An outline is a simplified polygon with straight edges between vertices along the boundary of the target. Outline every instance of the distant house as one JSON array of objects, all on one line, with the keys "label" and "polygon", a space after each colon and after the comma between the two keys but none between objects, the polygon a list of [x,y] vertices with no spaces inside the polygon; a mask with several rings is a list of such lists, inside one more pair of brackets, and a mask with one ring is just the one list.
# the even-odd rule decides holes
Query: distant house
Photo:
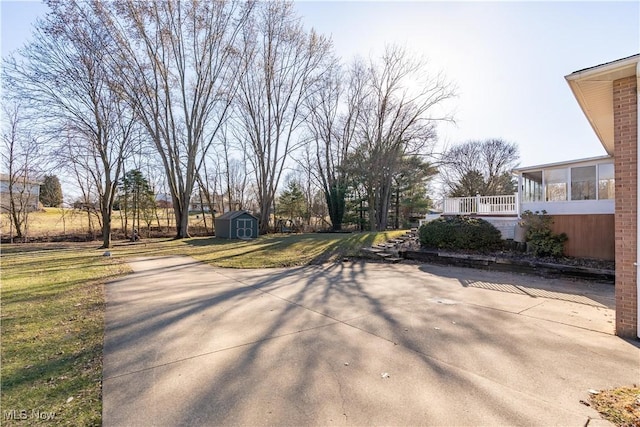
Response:
[{"label": "distant house", "polygon": [[173,204],[171,195],[167,193],[158,193],[156,196],[156,204],[158,208],[163,209],[171,209],[173,208]]},{"label": "distant house", "polygon": [[[28,211],[35,211],[40,208],[39,195],[41,182],[24,177],[14,178],[12,191],[14,199],[18,206],[23,207]],[[11,180],[9,175],[5,174],[0,174],[0,212],[8,212],[10,208],[10,186]]]},{"label": "distant house", "polygon": [[215,219],[215,234],[217,238],[236,239],[248,239],[257,238],[259,234],[258,223],[258,218],[246,211],[230,211]]},{"label": "distant house", "polygon": [[[199,213],[202,212],[207,213],[211,213],[211,207],[206,199],[200,194],[196,194],[190,198],[189,212]],[[214,213],[221,213],[225,212],[225,203],[227,199],[221,194],[211,194],[212,199],[211,204],[213,205]]]}]

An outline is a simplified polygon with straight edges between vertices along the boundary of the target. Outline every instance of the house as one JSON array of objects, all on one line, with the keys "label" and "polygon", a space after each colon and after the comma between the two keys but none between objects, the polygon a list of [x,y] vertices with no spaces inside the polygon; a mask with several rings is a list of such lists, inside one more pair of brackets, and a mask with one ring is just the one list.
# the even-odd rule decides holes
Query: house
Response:
[{"label": "house", "polygon": [[[519,193],[513,195],[481,196],[446,198],[443,203],[443,215],[472,215],[479,216],[496,226],[501,232],[503,239],[519,239],[516,231],[520,215],[526,211],[545,213],[553,218],[553,232],[558,233],[565,233],[569,238],[565,245],[564,251],[567,256],[608,260],[615,260],[614,212],[615,208],[615,191],[614,158],[610,155],[541,165],[518,168],[512,172],[517,176]],[[427,216],[421,223],[438,216]]]},{"label": "house", "polygon": [[638,144],[640,53],[632,56],[574,72],[564,77],[607,154],[603,156],[550,164],[519,168],[514,171],[518,178],[519,194],[513,195],[448,198],[443,201],[443,215],[476,215],[502,227],[503,238],[510,238],[510,224],[516,224],[521,211],[545,211],[554,218],[554,231],[567,233],[569,239],[565,247],[565,254],[573,256],[615,260],[616,334],[622,337],[640,337],[638,273],[639,253],[638,215],[640,204],[638,179],[640,166]]},{"label": "house", "polygon": [[215,219],[215,234],[217,238],[236,239],[248,239],[257,238],[259,233],[258,222],[258,218],[254,216],[247,211],[230,211]]},{"label": "house", "polygon": [[565,245],[565,254],[569,256],[609,260],[615,260],[614,220],[615,194],[614,160],[611,155],[521,168],[513,170],[518,178],[518,186],[520,190],[518,195],[519,211],[544,212],[553,218],[553,232],[558,233],[566,233],[569,238]]},{"label": "house", "polygon": [[[12,191],[14,199],[22,212],[23,207],[29,212],[38,210],[40,208],[39,195],[41,182],[25,177],[17,177],[13,179],[13,187]],[[11,177],[6,174],[0,174],[0,212],[4,213],[10,211],[10,189]]]},{"label": "house", "polygon": [[[191,212],[198,213],[202,212],[207,213],[211,213],[211,207],[205,197],[200,193],[192,196],[190,200],[189,211]],[[227,200],[222,194],[211,194],[212,199],[211,202],[214,208],[214,213],[223,213],[227,211],[225,208],[225,204]]]},{"label": "house", "polygon": [[640,71],[640,53],[632,56],[577,71],[565,77],[577,101],[607,153],[613,159],[615,184],[614,195],[614,226],[616,273],[615,286],[616,308],[616,332],[618,336],[631,338],[640,337],[640,330],[638,276],[639,251],[638,216],[640,200],[638,180],[640,164],[638,145],[638,138]]}]

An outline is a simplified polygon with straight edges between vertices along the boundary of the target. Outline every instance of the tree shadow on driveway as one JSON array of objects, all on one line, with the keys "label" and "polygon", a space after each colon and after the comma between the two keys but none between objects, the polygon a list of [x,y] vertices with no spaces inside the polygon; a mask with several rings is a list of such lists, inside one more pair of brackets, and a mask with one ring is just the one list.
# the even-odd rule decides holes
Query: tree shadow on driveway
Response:
[{"label": "tree shadow on driveway", "polygon": [[510,273],[490,271],[460,267],[444,267],[436,265],[425,264],[420,267],[421,271],[442,277],[456,279],[461,286],[525,295],[535,298],[545,298],[572,302],[611,309],[615,309],[615,301],[614,288],[612,284],[589,281],[562,279],[551,279],[523,274]]},{"label": "tree shadow on driveway", "polygon": [[579,404],[580,392],[626,376],[638,353],[617,342],[614,337],[558,326],[551,332],[547,324],[510,313],[462,303],[447,305],[433,303],[435,297],[445,294],[450,285],[431,277],[416,266],[395,266],[357,262],[288,269],[252,270],[225,270],[197,264],[153,274],[141,272],[107,285],[107,329],[105,341],[104,425],[204,425],[276,425],[381,424],[410,425],[583,423],[596,412]]}]

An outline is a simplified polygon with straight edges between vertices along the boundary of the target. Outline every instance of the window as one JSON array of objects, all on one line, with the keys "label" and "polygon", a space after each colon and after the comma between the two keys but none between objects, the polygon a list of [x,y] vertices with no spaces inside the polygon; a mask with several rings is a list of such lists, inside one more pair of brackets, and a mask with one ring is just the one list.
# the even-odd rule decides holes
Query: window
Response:
[{"label": "window", "polygon": [[577,167],[571,168],[571,200],[596,200],[596,165],[591,166]]},{"label": "window", "polygon": [[614,165],[611,163],[607,164],[602,164],[598,165],[598,199],[614,199],[615,195]]},{"label": "window", "polygon": [[551,170],[545,170],[544,175],[546,186],[546,201],[567,201],[567,169],[553,169]]},{"label": "window", "polygon": [[542,171],[537,171],[533,172],[527,172],[522,174],[522,200],[526,202],[533,202],[542,200]]}]

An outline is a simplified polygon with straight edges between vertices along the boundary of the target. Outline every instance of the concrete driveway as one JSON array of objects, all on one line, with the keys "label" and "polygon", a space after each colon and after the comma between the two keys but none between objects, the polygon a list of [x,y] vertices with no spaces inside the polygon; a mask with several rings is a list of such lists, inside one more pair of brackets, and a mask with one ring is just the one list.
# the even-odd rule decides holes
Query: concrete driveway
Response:
[{"label": "concrete driveway", "polygon": [[135,273],[107,284],[107,298],[103,393],[103,422],[105,426],[290,425],[581,425],[602,423],[596,411],[579,402],[588,399],[588,390],[640,383],[640,351],[637,344],[614,337],[613,285],[559,280],[429,265],[392,265],[360,262],[289,269],[233,270],[210,267],[185,257],[130,260]]}]

